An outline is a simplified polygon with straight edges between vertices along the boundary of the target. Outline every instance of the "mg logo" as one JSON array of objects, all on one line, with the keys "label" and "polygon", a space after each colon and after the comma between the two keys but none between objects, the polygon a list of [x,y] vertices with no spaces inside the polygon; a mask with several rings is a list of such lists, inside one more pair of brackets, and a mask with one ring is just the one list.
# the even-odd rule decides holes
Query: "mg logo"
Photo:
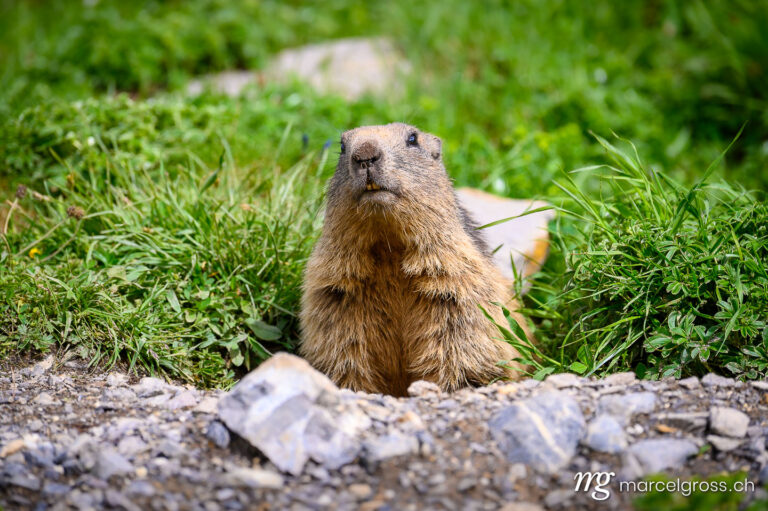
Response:
[{"label": "mg logo", "polygon": [[616,475],[614,472],[579,472],[574,475],[575,486],[574,491],[578,492],[582,491],[586,493],[591,491],[590,496],[593,500],[602,501],[606,500],[611,496],[611,491],[607,487],[610,483],[612,478]]}]

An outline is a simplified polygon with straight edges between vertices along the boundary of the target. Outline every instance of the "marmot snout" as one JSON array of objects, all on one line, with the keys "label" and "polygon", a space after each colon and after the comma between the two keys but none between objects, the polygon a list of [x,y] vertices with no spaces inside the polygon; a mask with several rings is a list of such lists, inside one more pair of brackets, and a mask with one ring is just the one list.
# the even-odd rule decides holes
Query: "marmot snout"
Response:
[{"label": "marmot snout", "polygon": [[512,366],[518,354],[508,343],[492,339],[499,335],[479,306],[503,322],[499,309],[490,302],[506,303],[514,309],[509,286],[493,264],[486,245],[469,216],[457,202],[452,184],[443,166],[440,138],[400,123],[383,126],[360,127],[342,134],[338,167],[328,186],[325,226],[306,268],[301,311],[302,341],[300,353],[342,387],[403,396],[411,382],[422,379],[435,382],[446,391],[518,374],[498,364],[503,361]]}]

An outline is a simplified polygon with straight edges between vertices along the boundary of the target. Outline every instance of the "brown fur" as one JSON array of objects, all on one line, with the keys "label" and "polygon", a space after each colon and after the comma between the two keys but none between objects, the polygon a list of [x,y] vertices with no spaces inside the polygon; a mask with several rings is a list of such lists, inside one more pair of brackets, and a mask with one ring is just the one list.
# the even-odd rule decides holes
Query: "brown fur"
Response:
[{"label": "brown fur", "polygon": [[[506,322],[493,302],[505,303],[513,309],[517,307],[510,294],[510,287],[493,264],[487,248],[464,210],[458,205],[451,181],[442,164],[440,139],[400,123],[383,126],[360,127],[342,134],[344,149],[329,185],[324,229],[306,268],[301,311],[302,341],[300,353],[314,366],[328,375],[340,387],[403,396],[411,382],[422,379],[432,381],[448,392],[469,385],[484,384],[496,378],[514,377],[519,373],[496,365],[519,356],[509,344],[492,339],[500,334],[477,305],[481,305],[502,324]],[[367,183],[380,186],[383,190],[366,192]],[[408,137],[415,133],[418,144],[408,144]],[[525,321],[517,315],[518,323],[525,327]]]}]

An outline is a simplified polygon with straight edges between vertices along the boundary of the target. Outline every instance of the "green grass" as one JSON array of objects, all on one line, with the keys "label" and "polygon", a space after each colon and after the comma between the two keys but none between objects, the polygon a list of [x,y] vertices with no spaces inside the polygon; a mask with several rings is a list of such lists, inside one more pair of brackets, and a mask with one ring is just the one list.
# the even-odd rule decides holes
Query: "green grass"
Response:
[{"label": "green grass", "polygon": [[[556,369],[596,374],[633,368],[646,377],[695,374],[713,370],[748,378],[766,375],[766,217],[768,105],[764,84],[768,81],[768,12],[757,2],[640,2],[583,4],[564,0],[472,3],[453,1],[414,5],[406,1],[359,3],[337,0],[319,5],[284,2],[223,2],[219,0],[70,3],[0,1],[0,229],[0,356],[15,350],[75,349],[93,362],[120,360],[207,386],[228,386],[237,372],[254,366],[272,350],[294,348],[298,337],[296,319],[303,266],[319,228],[323,186],[332,172],[339,132],[357,125],[405,120],[443,137],[447,169],[457,182],[509,196],[546,198],[561,209],[550,259],[526,301],[540,345],[522,348],[541,376]],[[403,96],[354,100],[320,96],[299,84],[252,87],[236,100],[209,93],[190,99],[181,93],[190,76],[235,67],[260,68],[281,48],[352,35],[390,35],[417,71],[405,81]],[[607,144],[613,130],[638,145]],[[746,121],[746,128],[724,158],[718,157]],[[607,161],[606,167],[570,172]]]},{"label": "green grass", "polygon": [[[317,232],[327,150],[312,151],[298,157],[288,169],[272,161],[241,167],[234,161],[228,141],[210,127],[232,119],[226,109],[215,109],[199,118],[187,118],[188,106],[177,101],[137,104],[123,97],[107,101],[89,101],[60,113],[75,117],[61,138],[34,138],[50,152],[30,153],[46,176],[18,189],[6,219],[8,231],[0,260],[0,311],[5,320],[0,328],[0,346],[46,350],[55,344],[77,350],[95,363],[122,358],[133,364],[207,386],[231,383],[234,369],[249,369],[268,356],[270,349],[293,349],[297,337],[295,319],[303,267]],[[210,168],[194,151],[164,152],[167,144],[216,143],[221,150],[217,168]],[[169,124],[154,144],[144,144],[164,118]]]},{"label": "green grass", "polygon": [[[707,477],[694,477],[687,481],[680,481],[686,486],[680,487],[681,492],[660,491],[654,490],[636,497],[633,501],[633,508],[637,511],[652,511],[660,509],[672,511],[735,511],[739,510],[752,511],[764,509],[768,503],[764,498],[754,498],[752,491],[743,489],[745,482],[749,481],[745,472],[738,472],[730,474],[720,474]],[[645,481],[651,484],[658,485],[670,483],[674,486],[679,482],[664,476],[652,476]],[[734,488],[742,489],[737,492]]]},{"label": "green grass", "polygon": [[[546,270],[534,279],[532,293],[526,298],[531,316],[539,318],[538,334],[544,346],[518,346],[539,377],[560,369],[587,375],[601,375],[619,370],[633,370],[642,378],[699,376],[712,371],[748,379],[765,378],[768,372],[768,205],[753,194],[723,183],[709,184],[707,180],[718,161],[714,162],[693,186],[682,186],[661,172],[647,170],[629,143],[626,151],[597,136],[611,160],[606,164],[573,171],[564,177],[560,185],[566,197],[557,208],[562,218],[553,231],[555,252]],[[571,180],[572,173],[589,173],[606,186],[600,197],[590,197]],[[504,339],[513,339],[508,330],[500,329]]]}]

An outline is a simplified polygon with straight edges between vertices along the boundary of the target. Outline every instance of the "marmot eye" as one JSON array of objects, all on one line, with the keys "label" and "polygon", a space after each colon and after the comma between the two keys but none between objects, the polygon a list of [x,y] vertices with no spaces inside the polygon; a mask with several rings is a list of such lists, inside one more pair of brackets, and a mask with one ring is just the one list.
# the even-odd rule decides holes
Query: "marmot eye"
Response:
[{"label": "marmot eye", "polygon": [[412,133],[408,136],[407,140],[407,144],[410,146],[417,146],[418,144],[417,134],[416,133]]},{"label": "marmot eye", "polygon": [[346,149],[345,143],[342,140],[340,143],[340,150],[341,154],[344,154]]}]

